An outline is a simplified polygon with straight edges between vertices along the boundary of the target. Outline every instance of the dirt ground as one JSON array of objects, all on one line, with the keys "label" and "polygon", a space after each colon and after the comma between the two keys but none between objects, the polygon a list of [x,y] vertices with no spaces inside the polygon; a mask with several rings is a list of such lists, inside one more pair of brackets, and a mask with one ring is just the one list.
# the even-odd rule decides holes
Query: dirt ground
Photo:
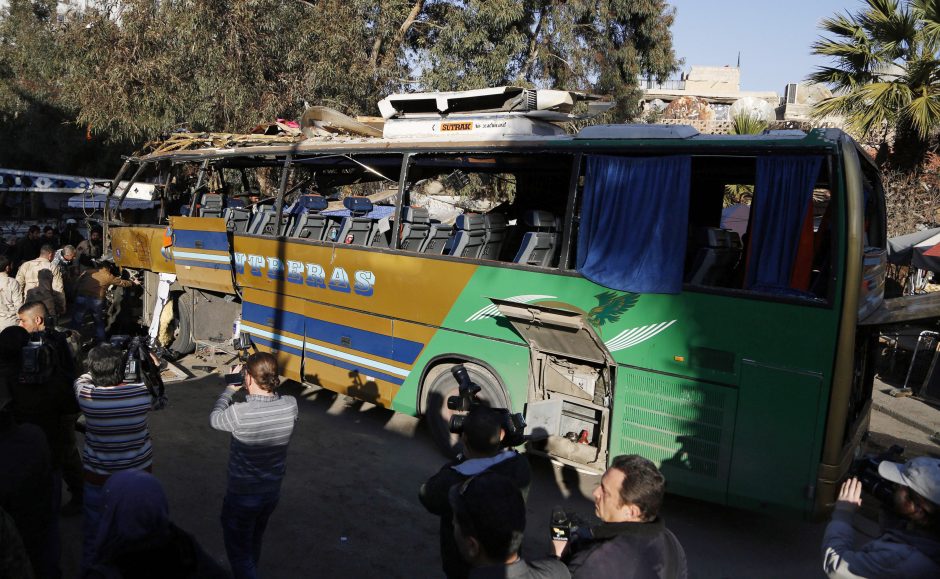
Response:
[{"label": "dirt ground", "polygon": [[[260,573],[267,578],[314,577],[441,577],[437,534],[438,520],[424,511],[417,498],[417,487],[444,463],[420,421],[322,390],[289,383],[284,391],[298,398],[300,415],[289,450],[288,467],[281,501],[267,529]],[[225,487],[229,435],[211,430],[207,415],[224,386],[218,373],[168,385],[169,407],[150,416],[155,458],[154,473],[163,483],[170,501],[171,519],[195,536],[207,551],[226,566],[219,516]],[[691,577],[812,577],[821,575],[820,543],[825,524],[770,517],[670,495],[666,501],[664,518],[686,549]],[[529,499],[525,556],[538,557],[549,552],[548,520],[553,506],[564,506],[590,518],[594,511],[590,496],[598,478],[554,466],[548,460],[532,457],[533,483]],[[62,518],[64,577],[75,577],[80,556],[81,517]]]}]

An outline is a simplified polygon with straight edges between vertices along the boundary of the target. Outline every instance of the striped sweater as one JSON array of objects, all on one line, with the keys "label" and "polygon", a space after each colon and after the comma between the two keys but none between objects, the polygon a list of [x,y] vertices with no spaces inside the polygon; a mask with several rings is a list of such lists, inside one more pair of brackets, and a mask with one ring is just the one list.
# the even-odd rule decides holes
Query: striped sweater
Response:
[{"label": "striped sweater", "polygon": [[297,400],[290,396],[259,396],[249,395],[244,403],[233,403],[234,390],[228,387],[216,402],[210,416],[211,426],[215,429],[232,433],[228,471],[228,492],[235,494],[259,494],[279,491],[286,468],[287,449],[298,414]]},{"label": "striped sweater", "polygon": [[124,470],[135,470],[146,469],[152,465],[152,447],[146,416],[151,407],[151,397],[144,383],[121,384],[111,387],[98,387],[92,382],[91,375],[86,373],[80,376],[74,383],[78,403],[86,419],[85,445],[83,455],[85,469],[105,475]]}]

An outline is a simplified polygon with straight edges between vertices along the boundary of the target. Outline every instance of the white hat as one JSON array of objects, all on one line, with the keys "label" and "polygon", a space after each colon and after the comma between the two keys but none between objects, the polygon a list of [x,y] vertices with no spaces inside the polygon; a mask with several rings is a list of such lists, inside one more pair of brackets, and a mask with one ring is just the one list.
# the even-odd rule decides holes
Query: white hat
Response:
[{"label": "white hat", "polygon": [[68,224],[75,224],[77,223],[75,219],[70,218],[68,219],[67,219],[65,223]]},{"label": "white hat", "polygon": [[885,461],[880,463],[878,471],[880,476],[890,481],[907,487],[933,503],[940,505],[940,459],[925,457],[919,457],[902,464]]}]

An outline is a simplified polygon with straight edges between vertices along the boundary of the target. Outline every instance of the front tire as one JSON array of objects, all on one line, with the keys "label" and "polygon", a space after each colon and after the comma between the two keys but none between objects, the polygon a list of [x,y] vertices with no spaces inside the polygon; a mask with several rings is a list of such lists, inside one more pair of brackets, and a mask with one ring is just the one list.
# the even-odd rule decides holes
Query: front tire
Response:
[{"label": "front tire", "polygon": [[[456,363],[442,363],[430,369],[423,382],[424,402],[423,406],[426,420],[433,440],[446,456],[455,457],[460,450],[459,436],[449,431],[450,418],[458,413],[447,408],[447,399],[452,396],[458,396],[459,386],[451,371]],[[465,361],[464,365],[472,382],[482,387],[475,399],[485,406],[497,408],[509,408],[509,399],[498,378],[482,365]]]}]

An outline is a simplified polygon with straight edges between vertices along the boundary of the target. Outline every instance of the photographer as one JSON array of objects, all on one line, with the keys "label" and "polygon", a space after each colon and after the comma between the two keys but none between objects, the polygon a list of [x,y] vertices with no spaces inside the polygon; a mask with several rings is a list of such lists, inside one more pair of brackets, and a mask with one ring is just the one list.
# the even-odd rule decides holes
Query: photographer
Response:
[{"label": "photographer", "polygon": [[884,461],[878,465],[878,475],[896,485],[890,504],[898,522],[892,525],[879,537],[856,549],[852,521],[854,514],[861,505],[862,484],[854,477],[843,483],[830,522],[825,531],[823,542],[824,569],[829,577],[840,578],[873,577],[924,578],[940,577],[940,459],[919,457],[902,464]]},{"label": "photographer", "polygon": [[506,435],[503,425],[504,412],[482,406],[473,406],[463,424],[461,438],[464,451],[456,460],[445,465],[419,489],[419,499],[428,511],[440,517],[440,544],[443,569],[449,579],[466,578],[470,568],[460,555],[454,537],[453,519],[448,494],[451,488],[473,477],[485,472],[500,474],[508,478],[525,497],[531,480],[531,473],[527,458],[514,450],[503,448],[501,444]]},{"label": "photographer", "polygon": [[126,359],[123,351],[108,344],[102,344],[89,351],[86,361],[89,372],[82,375],[76,380],[74,386],[79,405],[86,419],[85,445],[83,454],[84,462],[83,548],[82,569],[86,570],[94,558],[94,544],[102,512],[104,484],[113,473],[128,470],[144,470],[149,472],[152,468],[152,447],[147,418],[153,402],[150,390],[143,381],[125,382]]},{"label": "photographer", "polygon": [[516,579],[565,579],[570,577],[570,573],[562,563],[554,559],[545,559],[531,562],[523,559],[519,554],[526,524],[526,508],[523,496],[510,479],[498,474],[486,472],[478,476],[467,479],[463,484],[450,488],[449,503],[453,513],[455,543],[464,560],[472,567],[468,574],[471,579],[493,579],[509,577]]},{"label": "photographer", "polygon": [[210,414],[210,424],[215,429],[231,433],[227,488],[221,516],[225,547],[235,579],[256,577],[265,527],[279,500],[282,481],[286,471],[287,449],[298,414],[297,401],[291,396],[281,396],[276,391],[279,385],[279,373],[276,359],[271,353],[257,352],[248,357],[244,369],[237,367],[232,372],[241,372],[245,393],[244,402],[236,403],[234,399],[239,390],[239,384],[230,384],[218,399]]},{"label": "photographer", "polygon": [[687,577],[686,557],[683,548],[658,515],[665,493],[665,478],[652,462],[637,455],[621,455],[614,458],[593,494],[596,514],[603,523],[595,527],[575,529],[568,543],[555,540],[555,550],[575,578],[611,577],[672,579]]}]

